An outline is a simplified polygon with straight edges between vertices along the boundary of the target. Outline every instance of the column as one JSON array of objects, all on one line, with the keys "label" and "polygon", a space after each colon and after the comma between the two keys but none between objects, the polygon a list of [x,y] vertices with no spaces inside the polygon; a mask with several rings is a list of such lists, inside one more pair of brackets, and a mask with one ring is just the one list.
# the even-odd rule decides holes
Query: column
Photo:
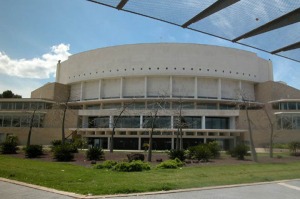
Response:
[{"label": "column", "polygon": [[202,129],[206,129],[205,120],[205,116],[201,116],[203,117],[200,119],[202,119],[201,123],[202,125],[201,124],[202,128]]},{"label": "column", "polygon": [[172,98],[173,84],[173,79],[171,75],[170,77],[170,98]]},{"label": "column", "polygon": [[144,97],[147,98],[147,76],[145,76],[144,83],[144,89],[145,93],[144,91]]},{"label": "column", "polygon": [[98,90],[99,94],[98,98],[101,99],[101,95],[102,85],[102,79],[100,79],[99,82],[99,92]]},{"label": "column", "polygon": [[108,144],[107,145],[107,149],[110,150],[110,137],[107,138],[107,142]]},{"label": "column", "polygon": [[174,140],[175,140],[173,136],[171,139],[171,149],[174,149],[175,147]]},{"label": "column", "polygon": [[120,80],[120,98],[123,98],[123,79],[125,78],[121,77]]},{"label": "column", "polygon": [[222,97],[222,82],[220,77],[218,80],[218,99],[221,99]]},{"label": "column", "polygon": [[139,137],[138,140],[138,150],[141,150],[141,137]]},{"label": "column", "polygon": [[194,88],[194,98],[196,99],[198,96],[198,79],[199,78],[195,77]]},{"label": "column", "polygon": [[140,128],[143,128],[143,115],[141,115],[140,118]]},{"label": "column", "polygon": [[81,82],[81,86],[80,97],[80,101],[82,101],[84,96],[83,96],[84,82]]},{"label": "column", "polygon": [[82,128],[88,128],[88,116],[82,116]]},{"label": "column", "polygon": [[113,128],[113,124],[114,120],[113,122],[114,119],[112,115],[109,117],[109,128]]}]

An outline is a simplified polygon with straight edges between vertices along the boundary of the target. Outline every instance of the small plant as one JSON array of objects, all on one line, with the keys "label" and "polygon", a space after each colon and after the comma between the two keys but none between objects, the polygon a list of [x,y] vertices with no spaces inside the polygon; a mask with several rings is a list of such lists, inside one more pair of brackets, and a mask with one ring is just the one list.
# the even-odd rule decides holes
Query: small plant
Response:
[{"label": "small plant", "polygon": [[24,147],[25,155],[28,158],[35,158],[40,156],[43,155],[43,149],[42,145],[30,145],[26,147]]},{"label": "small plant", "polygon": [[17,145],[18,143],[18,138],[15,136],[7,136],[6,140],[0,145],[0,150],[2,154],[16,154],[16,152],[18,149]]},{"label": "small plant", "polygon": [[88,149],[86,153],[86,156],[88,160],[103,160],[104,158],[104,153],[102,149],[103,148],[96,147],[92,147]]},{"label": "small plant", "polygon": [[298,151],[299,149],[300,151],[300,142],[292,142],[288,144],[291,155],[296,156]]},{"label": "small plant", "polygon": [[247,145],[243,144],[240,144],[238,145],[233,149],[229,151],[228,152],[229,155],[230,153],[231,157],[235,157],[239,160],[243,160],[246,158],[244,157],[248,155],[249,147]]},{"label": "small plant", "polygon": [[93,167],[96,169],[111,169],[118,163],[115,161],[111,160],[108,160],[104,161],[104,162],[100,164],[97,164]]},{"label": "small plant", "polygon": [[133,161],[129,163],[130,162],[120,162],[116,164],[113,168],[114,171],[125,172],[138,172],[146,170],[150,170],[150,166],[149,163],[146,163],[139,160],[135,161]]},{"label": "small plant", "polygon": [[135,153],[133,154],[127,154],[128,161],[131,162],[137,160],[139,160],[144,161],[145,157],[143,154]]},{"label": "small plant", "polygon": [[70,150],[70,146],[67,144],[63,144],[65,145],[58,145],[53,148],[53,152],[54,158],[55,159],[58,161],[69,161],[73,160],[74,156],[71,149]]},{"label": "small plant", "polygon": [[178,158],[179,160],[184,161],[186,159],[185,152],[184,150],[177,150],[173,149],[175,150],[170,150],[168,153],[168,155],[170,159],[174,159]]},{"label": "small plant", "polygon": [[189,157],[190,155],[191,159],[195,159],[199,161],[201,160],[205,162],[208,162],[211,157],[212,157],[212,153],[208,145],[206,144],[203,144],[195,146],[189,148],[188,151],[189,149]]},{"label": "small plant", "polygon": [[220,157],[220,152],[221,148],[219,144],[215,141],[211,142],[210,141],[207,145],[207,146],[209,149],[213,158],[217,158]]},{"label": "small plant", "polygon": [[178,169],[176,168],[181,167],[185,164],[177,158],[173,159],[175,160],[167,160],[163,162],[158,165],[157,164],[157,168],[168,169]]}]

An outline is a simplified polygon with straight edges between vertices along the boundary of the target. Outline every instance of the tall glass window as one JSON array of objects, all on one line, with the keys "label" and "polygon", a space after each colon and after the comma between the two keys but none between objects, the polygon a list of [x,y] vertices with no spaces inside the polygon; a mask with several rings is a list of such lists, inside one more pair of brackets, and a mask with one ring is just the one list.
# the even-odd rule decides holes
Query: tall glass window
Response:
[{"label": "tall glass window", "polygon": [[154,122],[153,126],[155,127],[153,128],[171,128],[171,117],[169,116],[158,116],[155,119],[154,121],[154,117],[149,116],[145,116],[144,118],[143,116],[143,128],[152,128],[152,123]]},{"label": "tall glass window", "polygon": [[175,129],[176,128],[177,128],[181,126],[182,128],[193,129],[201,129],[202,127],[202,122],[201,124],[202,117],[192,116],[184,116],[186,117],[182,117],[181,122],[178,117],[174,117],[173,124]]},{"label": "tall glass window", "polygon": [[205,123],[206,129],[229,129],[229,118],[223,117],[206,117],[205,119]]},{"label": "tall glass window", "polygon": [[103,116],[105,117],[89,117],[88,120],[88,128],[109,128],[109,117],[107,116]]},{"label": "tall glass window", "polygon": [[[116,123],[116,127],[119,128],[139,128],[140,126],[140,117],[138,116],[133,117],[131,116],[123,116],[121,117],[120,117]],[[114,123],[117,119],[117,118],[115,115],[114,119]]]}]

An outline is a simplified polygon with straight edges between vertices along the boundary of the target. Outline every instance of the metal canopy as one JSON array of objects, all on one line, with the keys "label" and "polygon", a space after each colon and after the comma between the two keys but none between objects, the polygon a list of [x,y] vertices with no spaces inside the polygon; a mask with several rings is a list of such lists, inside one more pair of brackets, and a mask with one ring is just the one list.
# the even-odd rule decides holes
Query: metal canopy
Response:
[{"label": "metal canopy", "polygon": [[300,0],[162,0],[86,0],[88,1],[107,6],[128,12],[165,22],[178,26],[192,30],[210,35],[273,54],[298,62],[300,62]]}]

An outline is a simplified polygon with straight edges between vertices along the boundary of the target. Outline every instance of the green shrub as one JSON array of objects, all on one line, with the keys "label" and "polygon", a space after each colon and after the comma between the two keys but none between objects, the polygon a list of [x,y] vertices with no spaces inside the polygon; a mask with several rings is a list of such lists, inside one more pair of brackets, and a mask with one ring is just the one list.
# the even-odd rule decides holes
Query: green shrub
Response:
[{"label": "green shrub", "polygon": [[300,142],[292,142],[288,144],[291,155],[295,155],[296,157],[297,153],[297,152],[300,148]]},{"label": "green shrub", "polygon": [[169,151],[168,154],[168,155],[170,159],[174,159],[178,158],[179,160],[184,161],[186,159],[185,152],[184,150],[177,150],[173,149]]},{"label": "green shrub", "polygon": [[244,158],[247,154],[248,156],[248,151],[250,150],[249,146],[248,146],[244,144],[240,144],[238,145],[233,149],[228,151],[228,155],[229,154],[232,156],[230,157],[235,157],[239,160],[243,160],[246,158]]},{"label": "green shrub", "polygon": [[72,152],[72,150],[68,144],[63,144],[65,145],[58,145],[53,148],[53,152],[54,158],[55,159],[58,161],[69,161],[73,160],[74,156]]},{"label": "green shrub", "polygon": [[103,160],[104,158],[104,153],[102,149],[103,148],[96,147],[92,147],[88,149],[86,153],[86,156],[88,160]]},{"label": "green shrub", "polygon": [[207,144],[208,148],[210,151],[213,158],[217,158],[220,157],[220,152],[221,148],[219,144],[215,141],[211,142],[210,142]]},{"label": "green shrub", "polygon": [[2,154],[16,154],[16,153],[18,149],[17,145],[18,143],[18,138],[15,136],[7,136],[7,137],[5,141],[6,142],[1,143],[0,148],[0,150]]},{"label": "green shrub", "polygon": [[43,151],[42,147],[43,149],[42,145],[30,145],[26,147],[24,147],[25,155],[28,158],[35,158],[40,156],[43,155]]},{"label": "green shrub", "polygon": [[100,164],[97,164],[93,167],[96,169],[112,169],[117,163],[116,161],[110,160],[106,160],[106,161]]},{"label": "green shrub", "polygon": [[173,159],[175,160],[167,160],[163,162],[158,165],[157,164],[157,168],[168,169],[175,169],[179,167],[181,167],[185,164],[177,158]]},{"label": "green shrub", "polygon": [[189,157],[190,155],[191,159],[195,159],[205,161],[205,162],[209,161],[209,160],[212,156],[213,158],[212,153],[210,149],[208,144],[203,144],[195,146],[189,148],[188,151],[189,149]]},{"label": "green shrub", "polygon": [[121,172],[137,172],[146,170],[150,170],[150,165],[147,163],[143,162],[139,160],[135,160],[137,161],[127,162],[120,162],[116,164],[113,168],[113,170]]}]

